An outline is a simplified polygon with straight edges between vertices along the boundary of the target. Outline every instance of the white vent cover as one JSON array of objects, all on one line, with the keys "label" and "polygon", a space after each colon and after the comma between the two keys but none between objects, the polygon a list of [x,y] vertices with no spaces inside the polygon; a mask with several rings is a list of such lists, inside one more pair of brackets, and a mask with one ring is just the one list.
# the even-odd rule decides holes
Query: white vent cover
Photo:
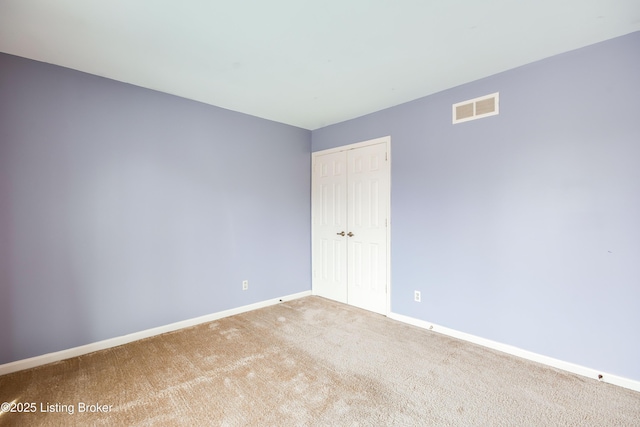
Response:
[{"label": "white vent cover", "polygon": [[452,106],[452,115],[453,119],[452,123],[455,124],[468,121],[495,115],[499,114],[499,93],[497,92],[492,94],[470,100],[457,103]]}]

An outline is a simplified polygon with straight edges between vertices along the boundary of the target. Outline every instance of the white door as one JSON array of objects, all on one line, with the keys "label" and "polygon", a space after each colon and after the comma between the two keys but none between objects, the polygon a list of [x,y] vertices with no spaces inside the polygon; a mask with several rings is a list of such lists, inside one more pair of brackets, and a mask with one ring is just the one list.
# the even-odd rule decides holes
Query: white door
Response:
[{"label": "white door", "polygon": [[312,200],[313,212],[313,290],[315,294],[360,307],[375,312],[386,314],[388,305],[388,221],[390,185],[390,171],[388,157],[388,138],[384,138],[382,143],[378,140],[359,144],[352,148],[343,147],[342,151],[331,150],[328,154],[318,153],[314,155]]},{"label": "white door", "polygon": [[347,227],[347,166],[344,151],[320,156],[315,159],[312,182],[313,240],[312,246],[313,256],[313,282],[314,292],[319,295],[342,302],[347,302],[347,243],[346,237]]},{"label": "white door", "polygon": [[386,144],[377,144],[370,146],[347,151],[348,171],[348,200],[347,204],[348,222],[348,244],[348,303],[363,308],[386,315],[387,299],[387,209],[389,189],[387,150]]}]

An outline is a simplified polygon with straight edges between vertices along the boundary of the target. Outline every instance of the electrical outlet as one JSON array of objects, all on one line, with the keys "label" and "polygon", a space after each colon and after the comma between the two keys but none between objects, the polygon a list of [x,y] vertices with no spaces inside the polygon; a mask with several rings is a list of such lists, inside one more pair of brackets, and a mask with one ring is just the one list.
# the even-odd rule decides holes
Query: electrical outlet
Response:
[{"label": "electrical outlet", "polygon": [[243,290],[247,290],[249,285],[249,284],[248,280],[244,280],[242,283],[242,288]]},{"label": "electrical outlet", "polygon": [[421,292],[419,291],[414,291],[414,301],[419,302],[421,302]]}]

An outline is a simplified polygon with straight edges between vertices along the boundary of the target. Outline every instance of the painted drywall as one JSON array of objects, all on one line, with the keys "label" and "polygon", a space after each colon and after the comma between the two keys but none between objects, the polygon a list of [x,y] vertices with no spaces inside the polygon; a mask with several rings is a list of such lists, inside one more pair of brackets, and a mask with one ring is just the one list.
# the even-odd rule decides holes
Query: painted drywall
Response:
[{"label": "painted drywall", "polygon": [[[634,33],[554,57],[356,119],[313,131],[312,152],[382,136],[391,135],[392,181],[391,311],[629,379],[640,380],[640,243],[640,33]],[[496,92],[500,92],[500,115],[456,125],[451,124],[451,104]],[[413,290],[422,291],[422,303],[413,302]]]},{"label": "painted drywall", "polygon": [[[0,364],[86,344],[310,289],[310,131],[304,130],[55,66],[0,53]],[[249,290],[242,292],[241,283],[249,279]]]}]

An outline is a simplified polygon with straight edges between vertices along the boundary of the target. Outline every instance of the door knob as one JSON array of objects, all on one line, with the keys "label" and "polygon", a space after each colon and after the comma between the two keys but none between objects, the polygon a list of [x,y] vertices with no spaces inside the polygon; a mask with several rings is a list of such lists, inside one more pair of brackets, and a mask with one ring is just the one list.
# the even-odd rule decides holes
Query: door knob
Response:
[{"label": "door knob", "polygon": [[347,236],[352,237],[355,235],[351,232],[350,231],[347,235]]},{"label": "door knob", "polygon": [[337,233],[337,235],[344,236],[345,236],[345,232],[343,231],[339,233]]}]

